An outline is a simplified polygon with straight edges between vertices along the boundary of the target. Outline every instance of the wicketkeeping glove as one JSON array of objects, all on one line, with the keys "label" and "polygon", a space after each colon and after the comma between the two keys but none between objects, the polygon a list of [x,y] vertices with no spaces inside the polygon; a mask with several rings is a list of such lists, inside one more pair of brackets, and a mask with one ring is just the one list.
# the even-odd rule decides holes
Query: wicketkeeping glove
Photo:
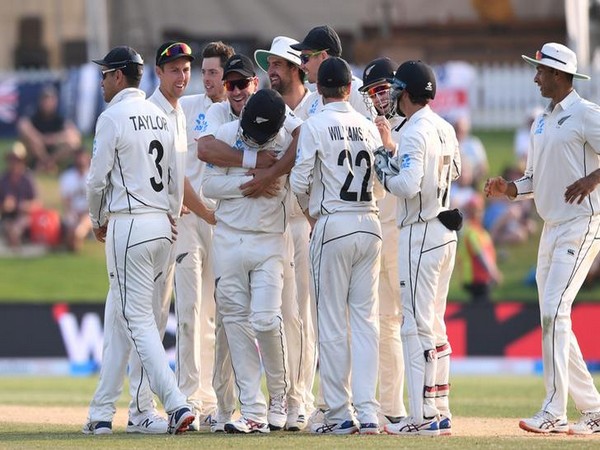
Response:
[{"label": "wicketkeeping glove", "polygon": [[389,192],[387,185],[387,179],[399,174],[399,167],[395,158],[382,146],[377,149],[374,153],[374,164],[377,177],[386,190]]}]

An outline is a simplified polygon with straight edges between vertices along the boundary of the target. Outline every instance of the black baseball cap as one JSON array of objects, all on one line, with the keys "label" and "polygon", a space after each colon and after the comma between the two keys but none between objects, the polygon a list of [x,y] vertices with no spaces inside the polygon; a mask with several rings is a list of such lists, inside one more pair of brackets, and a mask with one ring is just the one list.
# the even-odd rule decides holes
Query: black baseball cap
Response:
[{"label": "black baseball cap", "polygon": [[108,52],[104,58],[99,60],[92,60],[93,63],[110,68],[123,68],[129,65],[135,64],[136,65],[143,65],[144,63],[140,54],[132,48],[127,46],[117,46]]},{"label": "black baseball cap", "polygon": [[192,55],[192,51],[191,47],[187,44],[183,42],[169,41],[164,43],[157,49],[155,61],[156,62],[156,66],[160,66],[164,64],[175,60],[183,57],[189,59],[189,61],[194,61],[194,56]]},{"label": "black baseball cap", "polygon": [[341,56],[342,52],[342,46],[338,35],[335,30],[328,25],[323,25],[315,27],[309,31],[303,41],[297,44],[291,45],[291,48],[295,50],[319,50],[323,51],[326,50],[330,56]]},{"label": "black baseball cap", "polygon": [[403,63],[399,66],[394,76],[391,80],[393,89],[405,90],[410,94],[414,96],[434,99],[436,92],[436,79],[432,68],[428,65],[419,60],[411,60]]},{"label": "black baseball cap", "polygon": [[225,80],[227,74],[232,72],[236,72],[246,77],[255,77],[256,75],[254,65],[250,58],[245,55],[241,54],[233,54],[226,62],[224,67],[223,78],[221,79]]},{"label": "black baseball cap", "polygon": [[382,57],[373,60],[367,64],[364,70],[362,80],[364,85],[358,89],[361,92],[365,92],[374,85],[383,82],[389,82],[389,79],[393,77],[397,64],[387,57]]},{"label": "black baseball cap", "polygon": [[250,138],[260,145],[264,144],[277,134],[285,121],[286,111],[286,106],[284,100],[278,92],[272,89],[261,89],[251,96],[248,100],[242,112],[241,120],[240,124],[244,135]]},{"label": "black baseball cap", "polygon": [[339,57],[333,57],[333,56],[324,60],[319,67],[317,81],[320,86],[327,87],[340,87],[348,85],[352,82],[352,72],[347,62],[343,59]]}]

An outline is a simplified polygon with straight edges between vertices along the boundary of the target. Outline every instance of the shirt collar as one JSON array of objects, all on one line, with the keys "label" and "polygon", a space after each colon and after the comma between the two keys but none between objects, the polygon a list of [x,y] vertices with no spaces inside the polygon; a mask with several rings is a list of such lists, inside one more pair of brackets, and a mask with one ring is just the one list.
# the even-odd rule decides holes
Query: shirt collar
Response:
[{"label": "shirt collar", "polygon": [[173,107],[160,90],[160,87],[157,87],[152,95],[156,102],[166,113],[171,114],[178,114],[181,110],[181,106],[178,101],[178,103],[176,108]]},{"label": "shirt collar", "polygon": [[137,88],[125,88],[116,94],[113,98],[108,104],[107,107],[109,107],[127,98],[132,97],[139,97],[144,100],[146,96],[145,92]]}]

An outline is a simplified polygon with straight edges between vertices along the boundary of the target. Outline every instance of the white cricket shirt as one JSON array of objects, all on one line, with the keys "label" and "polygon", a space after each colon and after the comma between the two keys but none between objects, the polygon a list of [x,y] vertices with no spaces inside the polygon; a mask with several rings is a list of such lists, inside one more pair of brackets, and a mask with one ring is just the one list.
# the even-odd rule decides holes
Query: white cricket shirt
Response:
[{"label": "white cricket shirt", "polygon": [[574,89],[568,96],[555,106],[553,110],[547,109],[535,119],[531,129],[532,144],[528,153],[527,166],[523,177],[515,182],[518,194],[516,199],[534,198],[537,210],[541,218],[547,223],[559,223],[571,220],[575,217],[597,215],[600,211],[600,192],[596,188],[580,205],[565,203],[564,196],[566,187],[583,177],[600,168],[600,106],[581,98]]},{"label": "white cricket shirt", "polygon": [[399,175],[387,179],[387,186],[391,193],[398,197],[397,208],[397,222],[400,227],[431,220],[443,210],[447,210],[449,206],[451,182],[460,176],[460,158],[459,147],[454,129],[449,123],[433,112],[429,106],[425,106],[410,117],[404,125],[396,156],[400,170]]},{"label": "white cricket shirt", "polygon": [[97,121],[93,147],[93,155],[87,181],[87,194],[91,219],[95,228],[105,224],[110,213],[127,213],[132,214],[162,211],[172,214],[178,213],[177,206],[182,193],[177,184],[170,181],[178,175],[174,152],[175,142],[175,135],[165,114],[155,105],[145,99],[145,92],[135,88],[127,88],[116,94]]}]

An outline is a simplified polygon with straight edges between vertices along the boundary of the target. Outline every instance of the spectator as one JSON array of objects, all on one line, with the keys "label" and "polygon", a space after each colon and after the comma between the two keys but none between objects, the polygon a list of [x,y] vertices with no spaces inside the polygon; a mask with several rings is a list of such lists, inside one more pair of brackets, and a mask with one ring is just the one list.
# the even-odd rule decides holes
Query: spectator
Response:
[{"label": "spectator", "polygon": [[58,108],[59,103],[58,94],[55,88],[50,85],[42,89],[37,107],[32,116],[20,118],[17,124],[18,133],[27,150],[29,162],[37,170],[53,173],[57,170],[58,165],[69,161],[75,152],[81,145],[81,136],[79,131],[73,123],[62,116]]},{"label": "spectator", "polygon": [[472,169],[472,185],[475,189],[480,185],[481,181],[486,179],[489,170],[488,165],[487,153],[483,144],[479,138],[471,134],[471,124],[470,119],[464,115],[457,118],[453,124],[459,144],[461,160],[463,165],[468,164]]},{"label": "spectator", "polygon": [[30,213],[37,205],[37,194],[33,178],[27,169],[25,162],[26,158],[26,150],[23,144],[17,141],[7,155],[7,168],[0,180],[0,227],[9,247],[13,250],[18,250],[21,246],[24,234],[28,230],[30,223]]},{"label": "spectator", "polygon": [[502,281],[502,275],[496,264],[496,254],[494,244],[489,234],[482,225],[482,221],[484,209],[484,202],[481,194],[475,194],[465,206],[463,210],[466,219],[459,241],[458,260],[461,268],[463,286],[471,295],[471,302],[476,303],[490,303],[491,288]]},{"label": "spectator", "polygon": [[530,132],[532,124],[536,117],[543,112],[543,107],[537,106],[529,110],[522,125],[516,130],[514,138],[514,146],[515,156],[517,159],[519,169],[521,172],[525,170],[527,157],[530,145]]},{"label": "spectator", "polygon": [[59,180],[60,194],[63,207],[63,221],[65,228],[65,243],[69,251],[79,251],[83,244],[84,239],[89,235],[92,230],[92,225],[89,215],[88,204],[86,196],[86,180],[90,164],[90,155],[83,149],[78,149],[74,155],[74,165],[62,173]]}]

